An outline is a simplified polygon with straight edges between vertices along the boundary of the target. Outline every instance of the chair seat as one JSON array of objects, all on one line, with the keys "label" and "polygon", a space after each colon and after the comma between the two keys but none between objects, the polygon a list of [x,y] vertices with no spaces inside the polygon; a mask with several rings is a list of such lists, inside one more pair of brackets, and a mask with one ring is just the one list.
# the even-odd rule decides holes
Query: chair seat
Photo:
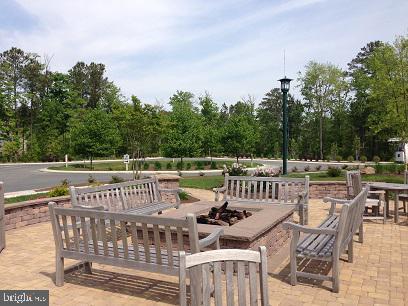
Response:
[{"label": "chair seat", "polygon": [[408,194],[399,194],[399,198],[402,200],[404,200],[404,199],[408,200]]},{"label": "chair seat", "polygon": [[365,204],[366,208],[368,205],[369,207],[374,206],[379,206],[380,204],[380,200],[378,199],[374,199],[368,198],[366,201],[366,206]]},{"label": "chair seat", "polygon": [[[308,234],[305,238],[298,243],[296,251],[297,255],[301,257],[317,258],[328,257],[332,256],[335,239],[335,236],[331,235],[323,234]],[[322,222],[317,228],[326,228],[333,229],[337,228],[339,220],[339,215],[331,215]]]}]

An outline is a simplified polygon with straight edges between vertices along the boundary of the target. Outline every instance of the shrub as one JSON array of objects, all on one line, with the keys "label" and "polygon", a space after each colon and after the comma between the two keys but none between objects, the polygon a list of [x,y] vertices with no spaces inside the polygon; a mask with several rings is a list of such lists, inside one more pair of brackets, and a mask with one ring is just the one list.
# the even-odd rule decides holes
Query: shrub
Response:
[{"label": "shrub", "polygon": [[181,161],[180,161],[176,163],[176,169],[178,170],[182,170],[182,165]]},{"label": "shrub", "polygon": [[90,184],[92,184],[96,182],[96,179],[90,174],[89,173],[88,182]]},{"label": "shrub", "polygon": [[378,156],[374,156],[373,159],[373,160],[377,165],[381,160],[379,156]]},{"label": "shrub", "polygon": [[204,169],[204,165],[202,161],[197,161],[195,162],[196,166],[196,170],[202,170]]},{"label": "shrub", "polygon": [[186,170],[190,170],[192,166],[191,163],[187,163],[186,166]]},{"label": "shrub", "polygon": [[163,169],[162,168],[162,166],[160,162],[156,161],[154,164],[154,167],[156,171],[159,170]]},{"label": "shrub", "polygon": [[111,184],[120,183],[125,181],[122,177],[114,175],[111,178],[110,182],[109,183]]},{"label": "shrub", "polygon": [[342,157],[339,155],[336,156],[336,161],[339,162],[342,160]]},{"label": "shrub", "polygon": [[48,196],[51,197],[56,197],[68,195],[69,193],[67,186],[61,185],[55,187],[48,192]]},{"label": "shrub", "polygon": [[211,161],[204,161],[204,166],[209,166],[211,163]]},{"label": "shrub", "polygon": [[321,165],[317,165],[316,167],[316,171],[320,171],[322,167]]},{"label": "shrub", "polygon": [[71,182],[67,179],[63,179],[61,182],[61,186],[68,187],[70,183]]},{"label": "shrub", "polygon": [[344,170],[346,170],[349,166],[345,164],[344,165],[343,164],[341,168]]},{"label": "shrub", "polygon": [[171,162],[168,162],[166,165],[166,169],[169,170],[171,170],[173,167]]},{"label": "shrub", "polygon": [[233,163],[231,167],[226,167],[225,171],[224,169],[224,175],[226,171],[227,174],[228,172],[230,176],[245,176],[247,175],[247,171],[244,166],[236,163]]},{"label": "shrub", "polygon": [[365,155],[361,155],[363,156],[360,156],[360,160],[363,164],[364,163],[367,161],[367,157]]},{"label": "shrub", "polygon": [[309,172],[310,170],[310,166],[308,165],[309,166],[305,166],[304,169],[305,172]]},{"label": "shrub", "polygon": [[143,170],[148,170],[149,168],[149,163],[145,162],[143,164]]},{"label": "shrub", "polygon": [[299,171],[298,170],[296,166],[295,166],[290,170],[295,173]]},{"label": "shrub", "polygon": [[210,167],[210,168],[214,170],[215,169],[217,169],[217,165],[216,162],[212,161]]},{"label": "shrub", "polygon": [[189,196],[187,192],[183,191],[180,191],[178,194],[180,198],[180,200],[188,200]]},{"label": "shrub", "polygon": [[347,161],[349,162],[353,162],[354,161],[354,157],[351,155],[347,157]]},{"label": "shrub", "polygon": [[341,176],[341,169],[337,167],[328,167],[327,174],[330,177],[337,177]]},{"label": "shrub", "polygon": [[259,177],[277,177],[281,173],[280,168],[260,168],[256,169],[252,175],[252,176]]}]

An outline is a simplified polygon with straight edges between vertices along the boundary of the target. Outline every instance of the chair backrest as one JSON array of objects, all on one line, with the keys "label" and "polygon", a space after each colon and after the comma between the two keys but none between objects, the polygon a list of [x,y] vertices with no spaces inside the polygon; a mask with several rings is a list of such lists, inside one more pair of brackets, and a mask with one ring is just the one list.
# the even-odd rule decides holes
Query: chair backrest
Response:
[{"label": "chair backrest", "polygon": [[404,184],[408,184],[408,171],[405,170],[404,173]]},{"label": "chair backrest", "polygon": [[[251,250],[240,250],[232,249],[216,250],[204,252],[186,256],[184,252],[180,252],[180,305],[187,305],[186,275],[188,270],[190,276],[190,295],[191,305],[234,305],[237,300],[239,305],[258,305],[259,299],[262,305],[269,305],[268,296],[267,267],[266,247],[260,246],[259,252]],[[222,285],[222,275],[225,275],[225,286]],[[212,295],[212,288],[214,288],[213,303],[211,303]],[[250,275],[247,281],[245,275]],[[210,267],[214,267],[211,273]],[[234,293],[239,297],[237,299]]]},{"label": "chair backrest", "polygon": [[368,192],[368,188],[363,188],[359,194],[355,197],[347,204],[342,204],[337,231],[338,231],[338,238],[336,244],[337,249],[339,250],[339,254],[347,248],[348,244],[353,237],[356,232],[363,221],[363,216]]},{"label": "chair backrest", "polygon": [[224,200],[249,201],[254,202],[277,203],[281,204],[286,203],[291,203],[296,204],[301,193],[304,193],[304,200],[308,203],[309,189],[309,177],[301,178],[268,177],[238,176],[230,176],[226,173],[225,177],[224,186],[226,190],[224,193]]},{"label": "chair backrest", "polygon": [[4,205],[4,187],[3,182],[0,182],[0,253],[5,247],[5,221],[4,214],[5,216]]},{"label": "chair backrest", "polygon": [[347,199],[352,199],[361,192],[362,188],[362,183],[361,174],[359,170],[355,170],[351,171],[347,171],[346,174],[347,197]]},{"label": "chair backrest", "polygon": [[97,206],[103,206],[107,211],[118,212],[150,203],[154,204],[162,201],[160,193],[158,189],[159,184],[157,177],[152,177],[150,178],[130,181],[93,187],[80,188],[72,186],[70,188],[71,201],[73,206],[88,206],[92,207]]},{"label": "chair backrest", "polygon": [[137,262],[139,266],[144,267],[151,266],[152,271],[160,265],[171,272],[177,276],[178,270],[175,265],[176,259],[178,263],[178,252],[187,250],[192,253],[199,252],[199,245],[196,219],[194,215],[189,214],[183,219],[164,218],[156,216],[134,215],[77,208],[67,208],[57,207],[55,203],[49,203],[49,208],[56,249],[60,254],[64,252],[76,253],[80,256],[108,257],[111,261],[116,259],[122,262]]}]

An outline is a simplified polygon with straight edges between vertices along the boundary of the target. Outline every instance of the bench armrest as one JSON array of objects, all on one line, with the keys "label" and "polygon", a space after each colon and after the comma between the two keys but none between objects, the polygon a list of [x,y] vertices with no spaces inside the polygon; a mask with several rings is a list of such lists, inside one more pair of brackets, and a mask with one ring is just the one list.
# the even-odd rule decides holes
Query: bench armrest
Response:
[{"label": "bench armrest", "polygon": [[215,193],[215,201],[219,201],[219,193],[224,192],[226,191],[226,187],[224,185],[223,187],[215,188],[213,188],[213,192]]},{"label": "bench armrest", "polygon": [[220,247],[219,239],[221,235],[223,235],[224,232],[222,228],[217,228],[219,229],[214,230],[211,234],[204,238],[199,240],[199,244],[200,250],[211,245],[215,243],[216,244],[216,248],[219,249]]},{"label": "bench armrest", "polygon": [[179,193],[183,191],[183,189],[179,188],[174,189],[158,188],[159,192],[162,193],[169,193],[174,195],[176,199],[176,202],[177,208],[180,204],[180,200]]},{"label": "bench armrest", "polygon": [[324,203],[330,202],[331,206],[329,212],[330,215],[333,215],[335,212],[337,203],[338,204],[346,204],[350,202],[350,200],[346,199],[341,199],[329,197],[324,197],[323,200]]},{"label": "bench armrest", "polygon": [[283,225],[284,229],[288,229],[294,231],[312,234],[319,234],[336,235],[337,233],[337,231],[333,229],[329,228],[313,228],[300,225],[290,222],[284,222]]}]

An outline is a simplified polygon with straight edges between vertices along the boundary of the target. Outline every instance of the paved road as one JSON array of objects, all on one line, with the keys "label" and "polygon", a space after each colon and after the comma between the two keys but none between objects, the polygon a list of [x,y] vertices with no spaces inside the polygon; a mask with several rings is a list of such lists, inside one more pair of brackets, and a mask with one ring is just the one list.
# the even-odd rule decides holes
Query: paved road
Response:
[{"label": "paved road", "polygon": [[[5,192],[12,192],[26,190],[33,190],[50,187],[57,185],[64,179],[68,179],[73,184],[79,184],[86,183],[89,176],[87,173],[51,173],[39,171],[52,165],[52,163],[45,163],[43,164],[0,164],[0,181],[5,182]],[[299,170],[303,170],[306,165],[309,165],[312,172],[317,165],[321,164],[323,168],[327,167],[328,163],[306,162],[301,162],[289,161],[288,168],[290,169],[296,166]],[[113,174],[103,173],[91,174],[97,181],[109,181]],[[268,160],[256,159],[253,161],[273,166],[281,166],[281,161],[275,160]],[[131,173],[114,174],[127,179],[131,178]],[[187,160],[196,160],[194,159],[184,159]],[[163,159],[167,161],[172,159]]]}]

